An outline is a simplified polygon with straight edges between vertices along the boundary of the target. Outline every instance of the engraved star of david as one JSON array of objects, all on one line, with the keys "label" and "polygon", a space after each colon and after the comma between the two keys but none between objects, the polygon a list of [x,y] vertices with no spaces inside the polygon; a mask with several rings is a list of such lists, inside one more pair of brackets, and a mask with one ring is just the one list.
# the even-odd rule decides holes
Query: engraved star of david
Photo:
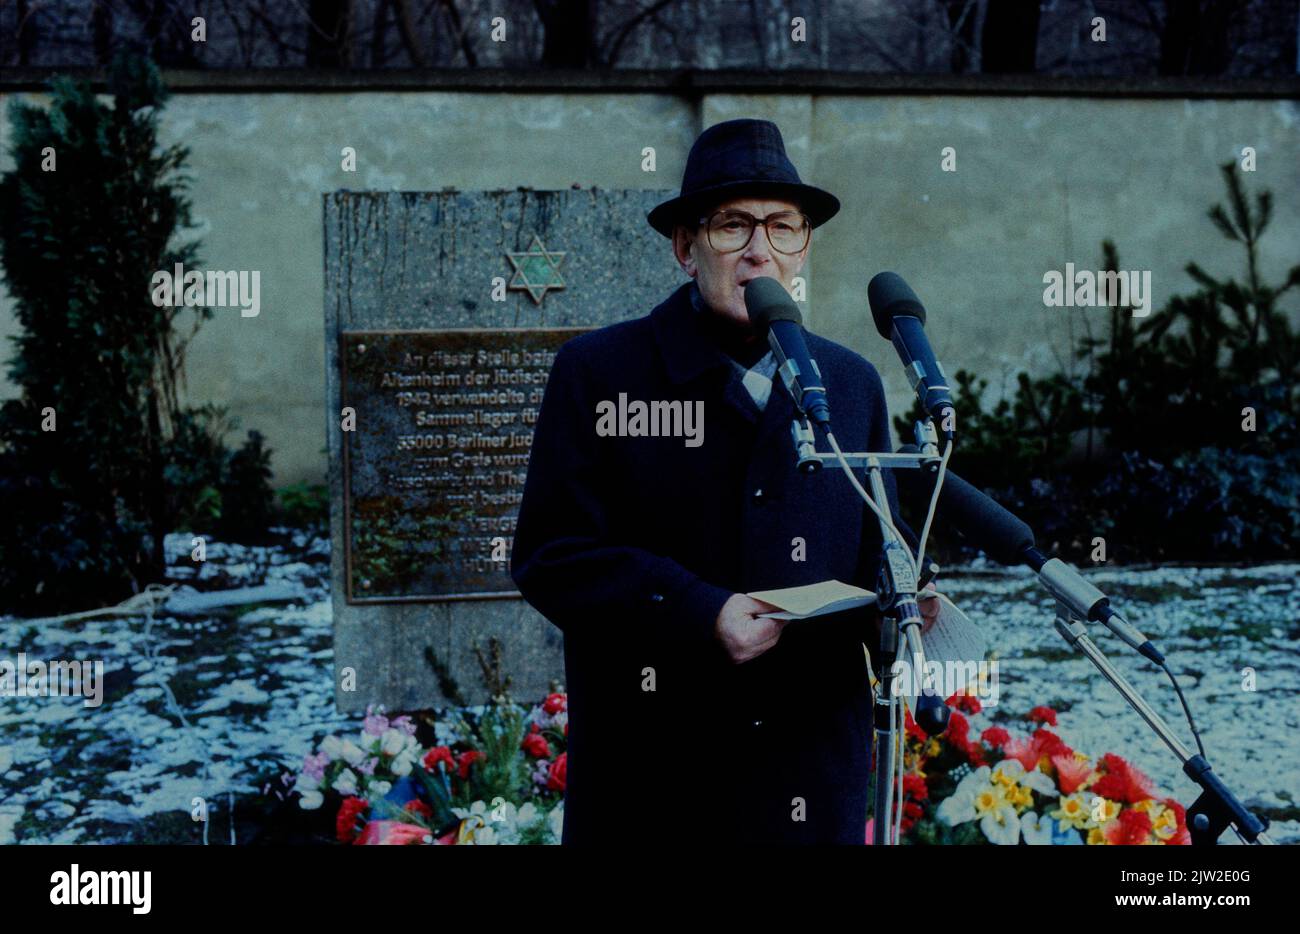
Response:
[{"label": "engraved star of david", "polygon": [[558,268],[559,264],[566,255],[565,251],[547,251],[538,236],[534,234],[528,252],[507,252],[507,257],[516,271],[506,289],[527,291],[535,304],[540,305],[548,290],[566,288]]}]

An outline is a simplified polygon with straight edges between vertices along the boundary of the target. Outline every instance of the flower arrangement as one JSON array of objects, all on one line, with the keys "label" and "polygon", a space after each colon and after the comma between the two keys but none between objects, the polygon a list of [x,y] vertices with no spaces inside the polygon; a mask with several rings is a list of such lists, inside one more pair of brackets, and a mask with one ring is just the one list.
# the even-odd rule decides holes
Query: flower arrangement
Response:
[{"label": "flower arrangement", "polygon": [[981,713],[980,700],[971,694],[958,694],[947,699],[951,715],[945,733],[929,738],[907,712],[905,716],[904,771],[901,791],[903,843],[920,844],[1079,845],[1190,844],[1183,807],[1172,798],[1158,796],[1149,779],[1120,756],[1108,753],[1096,760],[1071,748],[1048,727],[1057,727],[1057,713],[1048,706],[1035,707],[1025,716],[1032,732],[1027,736],[1014,736],[1002,726],[989,726],[973,739],[969,715]]},{"label": "flower arrangement", "polygon": [[360,844],[557,844],[561,836],[567,765],[567,696],[555,692],[528,712],[502,695],[480,710],[466,710],[449,723],[435,724],[433,745],[423,746],[417,739],[417,723],[408,715],[387,718],[382,708],[369,707],[357,740],[328,736],[306,757],[294,783],[302,810],[335,808],[335,834],[340,843]]}]

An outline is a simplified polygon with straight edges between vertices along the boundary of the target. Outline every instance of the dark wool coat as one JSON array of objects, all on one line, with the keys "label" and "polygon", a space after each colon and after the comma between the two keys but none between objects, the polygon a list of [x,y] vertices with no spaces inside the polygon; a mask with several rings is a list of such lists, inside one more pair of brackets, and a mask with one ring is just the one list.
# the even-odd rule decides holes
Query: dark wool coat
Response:
[{"label": "dark wool coat", "polygon": [[[833,578],[876,590],[881,538],[877,522],[838,467],[807,475],[796,472],[790,429],[794,406],[778,377],[764,411],[755,406],[730,360],[703,332],[686,283],[647,316],[578,336],[561,347],[551,372],[536,428],[512,552],[512,575],[525,599],[564,633],[569,715],[564,843],[791,842],[864,843],[873,708],[862,644],[876,650],[873,608],[789,623],[776,646],[743,665],[732,665],[713,635],[716,616],[731,594],[814,583]],[[885,397],[877,370],[859,354],[805,331],[827,387],[836,437],[844,451],[892,451]],[[704,443],[689,448],[681,437],[604,437],[596,433],[597,404],[622,394],[630,401],[704,401]],[[891,475],[885,472],[892,513],[906,538]],[[818,450],[830,450],[818,432]]]}]

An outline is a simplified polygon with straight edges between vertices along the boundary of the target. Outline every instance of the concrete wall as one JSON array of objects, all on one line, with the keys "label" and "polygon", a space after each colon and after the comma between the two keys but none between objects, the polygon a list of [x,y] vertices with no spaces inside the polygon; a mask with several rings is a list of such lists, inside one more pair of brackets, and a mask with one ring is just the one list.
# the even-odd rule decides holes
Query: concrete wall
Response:
[{"label": "concrete wall", "polygon": [[[1259,164],[1248,184],[1274,190],[1275,219],[1263,246],[1262,273],[1273,282],[1300,257],[1300,103],[1282,100],[713,94],[696,103],[668,94],[390,92],[177,94],[163,113],[163,140],[191,146],[192,195],[205,268],[261,270],[262,310],[254,319],[223,308],[205,325],[189,351],[189,399],[222,402],[273,446],[276,484],[326,479],[321,193],[342,188],[408,190],[583,187],[677,189],[690,144],[700,129],[720,120],[749,115],[777,120],[802,177],[837,194],[844,204],[840,215],[815,233],[809,268],[809,326],[865,354],[881,368],[894,411],[911,403],[893,351],[873,331],[865,298],[866,283],[877,270],[893,269],[908,279],[931,311],[931,338],[947,368],[971,367],[999,388],[1020,368],[1052,365],[1087,318],[1103,327],[1106,312],[1044,308],[1042,278],[1048,269],[1097,268],[1102,238],[1116,239],[1123,267],[1153,272],[1154,308],[1191,284],[1181,268],[1192,258],[1214,274],[1238,273],[1242,260],[1205,218],[1206,208],[1223,197],[1218,165],[1252,145]],[[646,225],[633,234],[663,240],[665,295],[681,278],[666,242]],[[11,300],[0,290],[0,337],[15,330]],[[9,124],[0,124],[0,168],[11,168]],[[349,145],[359,152],[356,173],[342,172],[340,150]],[[941,172],[941,150],[956,148],[957,172]],[[641,171],[643,147],[657,150],[657,172]],[[15,394],[0,376],[0,397]]]}]

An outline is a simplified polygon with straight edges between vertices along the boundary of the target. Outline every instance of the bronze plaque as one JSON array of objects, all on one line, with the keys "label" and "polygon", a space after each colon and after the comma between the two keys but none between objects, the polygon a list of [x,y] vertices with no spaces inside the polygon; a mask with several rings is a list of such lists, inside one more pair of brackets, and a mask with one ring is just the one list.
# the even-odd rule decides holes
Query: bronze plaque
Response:
[{"label": "bronze plaque", "polygon": [[[509,553],[525,480],[533,430],[554,355],[562,344],[589,328],[345,331],[341,333],[344,508],[348,601],[353,603],[513,597],[519,595],[509,574]],[[355,412],[355,425],[348,431],[348,407]]]}]

